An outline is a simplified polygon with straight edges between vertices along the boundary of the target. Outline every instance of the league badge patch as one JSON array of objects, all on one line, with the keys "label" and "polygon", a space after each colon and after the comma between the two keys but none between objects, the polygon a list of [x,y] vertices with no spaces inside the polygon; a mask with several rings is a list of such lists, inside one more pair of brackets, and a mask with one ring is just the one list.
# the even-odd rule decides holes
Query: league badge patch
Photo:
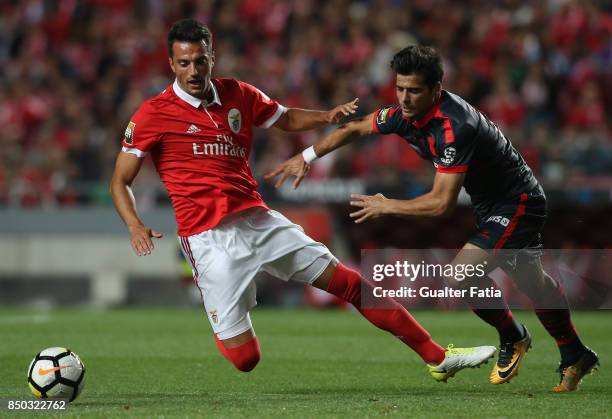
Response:
[{"label": "league badge patch", "polygon": [[377,124],[384,124],[387,120],[388,114],[391,109],[391,107],[387,107],[380,110],[377,116]]},{"label": "league badge patch", "polygon": [[124,133],[125,141],[127,144],[132,145],[133,143],[133,139],[134,131],[136,124],[131,121],[130,121]]}]

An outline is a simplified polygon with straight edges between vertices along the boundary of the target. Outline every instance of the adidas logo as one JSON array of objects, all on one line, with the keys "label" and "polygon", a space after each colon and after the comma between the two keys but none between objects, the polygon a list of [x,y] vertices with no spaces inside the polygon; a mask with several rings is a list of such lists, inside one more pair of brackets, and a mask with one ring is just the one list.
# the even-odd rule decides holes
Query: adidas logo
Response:
[{"label": "adidas logo", "polygon": [[198,127],[192,124],[187,130],[186,132],[189,133],[196,133],[202,131]]}]

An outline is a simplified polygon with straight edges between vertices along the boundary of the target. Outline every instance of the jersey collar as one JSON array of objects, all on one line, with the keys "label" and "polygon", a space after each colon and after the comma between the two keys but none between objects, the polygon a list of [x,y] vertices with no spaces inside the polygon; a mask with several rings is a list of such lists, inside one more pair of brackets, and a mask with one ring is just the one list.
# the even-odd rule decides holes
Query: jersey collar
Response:
[{"label": "jersey collar", "polygon": [[197,98],[191,95],[186,92],[181,88],[176,79],[172,86],[175,94],[181,99],[188,103],[195,108],[199,108],[201,106],[207,107],[212,104],[216,104],[221,106],[221,102],[219,97],[218,92],[214,84],[210,80],[210,86],[212,90],[213,94],[213,98],[212,102],[207,103],[207,101]]},{"label": "jersey collar", "polygon": [[440,116],[440,104],[442,95],[441,93],[436,100],[433,105],[427,112],[424,116],[417,120],[411,120],[412,124],[418,129],[420,129],[427,125],[434,117]]}]

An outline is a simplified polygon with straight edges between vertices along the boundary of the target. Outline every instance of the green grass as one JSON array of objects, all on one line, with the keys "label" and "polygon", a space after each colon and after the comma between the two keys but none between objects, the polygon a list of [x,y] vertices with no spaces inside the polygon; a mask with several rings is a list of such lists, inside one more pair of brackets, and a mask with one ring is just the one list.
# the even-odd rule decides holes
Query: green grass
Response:
[{"label": "green grass", "polygon": [[[508,385],[494,386],[487,383],[489,367],[461,372],[446,385],[431,379],[420,359],[400,342],[371,326],[356,313],[333,311],[305,311],[255,310],[252,316],[262,347],[263,359],[254,371],[247,374],[238,372],[218,353],[205,317],[200,309],[132,309],[105,311],[57,310],[44,315],[23,309],[1,308],[0,313],[0,364],[2,371],[0,398],[29,398],[29,392],[25,380],[27,366],[37,351],[50,346],[67,346],[79,354],[87,367],[87,381],[83,394],[60,417],[226,417],[230,416],[253,417],[357,417],[390,415],[404,417],[606,417],[612,404],[612,370],[606,368],[606,355],[612,352],[611,328],[612,312],[575,313],[574,320],[584,340],[603,357],[603,369],[586,379],[577,393],[553,394],[550,389],[559,380],[555,370],[558,360],[558,350],[532,314],[520,311],[515,315],[529,327],[534,339],[534,347],[527,357],[519,376]],[[453,343],[457,346],[497,343],[495,332],[468,312],[444,312],[414,311],[414,315],[441,344]]]}]

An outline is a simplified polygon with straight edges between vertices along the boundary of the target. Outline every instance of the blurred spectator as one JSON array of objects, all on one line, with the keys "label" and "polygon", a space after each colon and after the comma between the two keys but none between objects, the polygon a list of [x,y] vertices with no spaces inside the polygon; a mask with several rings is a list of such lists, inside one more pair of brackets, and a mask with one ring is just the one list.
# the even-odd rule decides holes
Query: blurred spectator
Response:
[{"label": "blurred spectator", "polygon": [[[388,65],[391,55],[412,41],[436,46],[445,57],[445,87],[461,95],[487,113],[517,145],[543,182],[561,185],[573,176],[601,177],[612,174],[612,145],[610,119],[612,96],[612,17],[609,4],[595,0],[486,1],[314,0],[223,0],[166,2],[158,0],[4,0],[0,6],[0,206],[27,206],[70,205],[103,201],[107,183],[124,128],[137,104],[163,90],[172,80],[167,64],[166,31],[173,21],[185,17],[199,18],[212,28],[219,65],[213,72],[219,76],[240,78],[255,85],[286,105],[325,108],[360,96],[361,112],[370,112],[380,105],[395,101],[393,80]],[[398,182],[406,172],[414,179],[431,176],[431,168],[416,158],[405,144],[390,138],[383,141],[365,141],[313,168],[313,179],[329,176],[361,176],[376,182]],[[317,133],[301,134],[290,140],[275,130],[257,133],[252,164],[256,175],[316,140]],[[143,190],[152,206],[157,203],[156,190],[150,186]],[[152,175],[145,170],[144,180],[150,181]]]}]

